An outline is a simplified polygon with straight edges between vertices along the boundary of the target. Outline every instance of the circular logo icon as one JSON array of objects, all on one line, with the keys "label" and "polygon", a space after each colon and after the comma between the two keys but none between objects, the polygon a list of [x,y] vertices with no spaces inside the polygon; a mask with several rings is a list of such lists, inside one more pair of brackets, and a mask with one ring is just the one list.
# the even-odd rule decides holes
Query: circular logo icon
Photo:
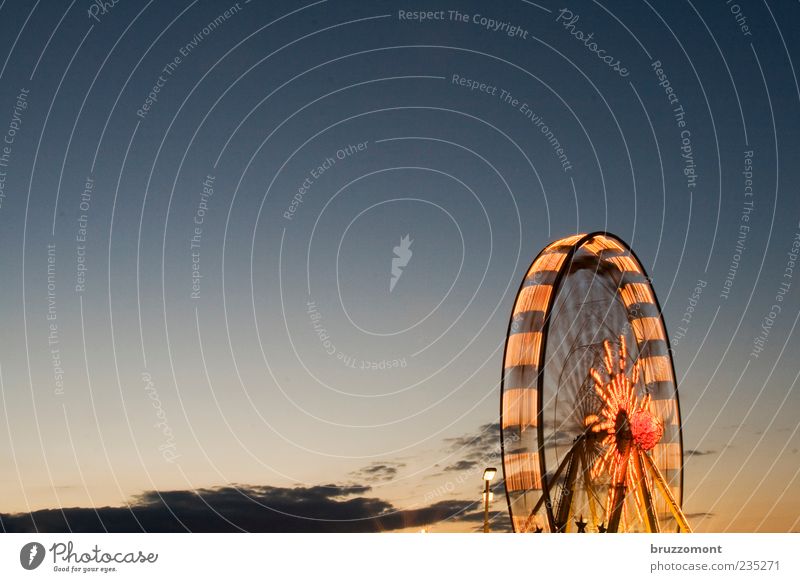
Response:
[{"label": "circular logo icon", "polygon": [[23,546],[20,552],[20,562],[23,568],[27,570],[33,570],[40,566],[44,559],[46,551],[43,545],[37,542],[29,542]]}]

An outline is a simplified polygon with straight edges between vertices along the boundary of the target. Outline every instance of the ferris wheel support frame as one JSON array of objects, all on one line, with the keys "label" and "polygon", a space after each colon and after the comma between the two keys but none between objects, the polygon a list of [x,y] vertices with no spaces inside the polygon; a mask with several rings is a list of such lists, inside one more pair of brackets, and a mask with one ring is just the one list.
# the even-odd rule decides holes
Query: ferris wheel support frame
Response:
[{"label": "ferris wheel support frame", "polygon": [[[581,441],[585,438],[582,434],[576,441],[571,448],[565,455],[553,476],[553,482],[556,481],[580,446],[583,445]],[[527,521],[530,523],[543,504],[549,502],[549,489],[544,491],[531,511]]]},{"label": "ferris wheel support frame", "polygon": [[[649,473],[653,480],[667,500],[671,511],[682,533],[691,533],[692,529],[661,473],[645,451],[638,451],[631,456],[635,472],[643,478],[638,480],[640,485],[635,492],[639,504],[645,510],[648,533],[659,533],[660,530],[653,505],[653,496],[645,476],[645,472]],[[586,434],[576,437],[574,444],[566,454],[552,478],[551,485],[557,481],[563,471],[567,468],[564,487],[558,500],[556,532],[564,532],[570,516],[569,512],[575,487],[575,483],[580,466],[586,464],[583,460]],[[624,480],[611,486],[619,491],[615,496],[614,512],[604,533],[617,533],[624,499],[627,493]],[[530,513],[529,522],[549,498],[549,491],[544,491]],[[584,471],[589,469],[584,465]]]},{"label": "ferris wheel support frame", "polygon": [[558,503],[556,514],[556,531],[560,533],[565,531],[568,523],[575,489],[575,484],[582,454],[584,444],[585,436],[582,435],[577,439],[567,467],[567,473]]},{"label": "ferris wheel support frame", "polygon": [[642,453],[645,463],[651,474],[655,483],[668,502],[668,505],[682,533],[691,533],[692,530],[682,510],[680,505],[675,499],[668,484],[664,478],[661,472],[648,454]]},{"label": "ferris wheel support frame", "polygon": [[653,505],[653,496],[646,478],[644,464],[642,458],[646,453],[638,451],[633,455],[634,469],[639,478],[638,481],[640,486],[637,490],[639,504],[645,508],[648,533],[659,533],[660,530]]}]

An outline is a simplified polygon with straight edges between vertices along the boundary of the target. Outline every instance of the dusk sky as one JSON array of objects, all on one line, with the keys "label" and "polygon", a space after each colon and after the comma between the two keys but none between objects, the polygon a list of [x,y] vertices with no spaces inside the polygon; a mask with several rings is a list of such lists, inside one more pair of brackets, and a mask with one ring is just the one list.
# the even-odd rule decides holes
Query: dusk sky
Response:
[{"label": "dusk sky", "polygon": [[[683,416],[685,511],[695,531],[797,531],[800,526],[800,269],[800,168],[799,5],[795,2],[500,2],[194,1],[44,2],[0,1],[0,346],[0,519],[5,529],[328,531],[475,531],[481,524],[481,471],[500,464],[498,419],[504,340],[516,291],[534,256],[554,239],[581,232],[610,231],[630,244],[651,276],[671,341]],[[510,529],[501,479],[491,508],[495,530]]]}]

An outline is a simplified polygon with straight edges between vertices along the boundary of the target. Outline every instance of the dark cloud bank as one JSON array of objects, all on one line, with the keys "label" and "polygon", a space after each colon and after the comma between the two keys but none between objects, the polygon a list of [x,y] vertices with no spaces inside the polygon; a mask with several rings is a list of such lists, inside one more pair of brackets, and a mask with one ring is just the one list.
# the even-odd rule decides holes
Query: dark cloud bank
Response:
[{"label": "dark cloud bank", "polygon": [[[385,500],[367,496],[371,487],[360,485],[322,485],[309,487],[230,486],[192,491],[176,491],[148,492],[138,497],[127,507],[45,509],[23,514],[0,514],[0,524],[6,532],[195,532],[371,532],[390,531],[408,527],[423,527],[445,520],[468,522],[479,522],[484,518],[478,503],[464,500],[442,500],[419,509],[399,510]],[[496,528],[503,528],[507,517],[493,513]]]}]

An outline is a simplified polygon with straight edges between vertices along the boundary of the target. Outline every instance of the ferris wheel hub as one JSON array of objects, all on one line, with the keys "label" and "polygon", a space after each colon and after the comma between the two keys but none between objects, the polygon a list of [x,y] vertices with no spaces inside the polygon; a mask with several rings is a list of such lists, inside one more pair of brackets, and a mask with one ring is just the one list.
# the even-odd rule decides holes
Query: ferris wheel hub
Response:
[{"label": "ferris wheel hub", "polygon": [[640,450],[647,451],[653,449],[660,441],[664,433],[663,423],[657,418],[647,409],[639,409],[630,417],[630,428],[633,439]]},{"label": "ferris wheel hub", "polygon": [[617,450],[620,455],[625,455],[629,454],[632,441],[633,441],[631,429],[627,412],[625,409],[620,409],[615,418],[614,427],[614,431],[616,439],[616,446]]}]

